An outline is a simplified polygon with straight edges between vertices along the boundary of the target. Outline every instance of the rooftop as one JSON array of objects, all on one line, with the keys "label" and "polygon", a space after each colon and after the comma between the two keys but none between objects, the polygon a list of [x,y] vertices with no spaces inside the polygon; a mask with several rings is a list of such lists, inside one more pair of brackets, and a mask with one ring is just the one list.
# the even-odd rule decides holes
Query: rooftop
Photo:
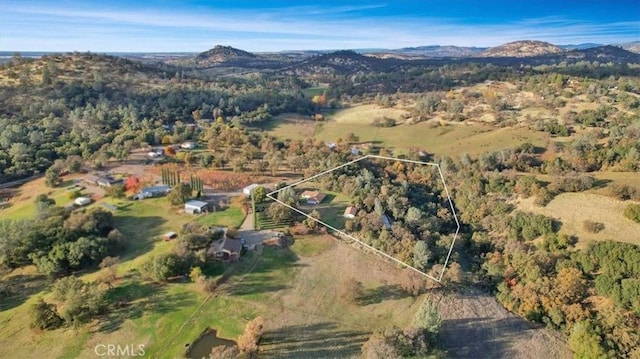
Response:
[{"label": "rooftop", "polygon": [[196,207],[198,207],[199,208],[208,206],[208,203],[203,201],[194,200],[190,200],[185,203],[185,206]]},{"label": "rooftop", "polygon": [[346,208],[344,212],[344,215],[350,215],[355,216],[357,213],[357,208],[353,206],[350,206]]},{"label": "rooftop", "polygon": [[227,237],[225,237],[220,244],[218,251],[222,252],[223,251],[231,253],[238,253],[240,252],[242,248],[242,244],[241,240],[237,239],[231,239]]}]

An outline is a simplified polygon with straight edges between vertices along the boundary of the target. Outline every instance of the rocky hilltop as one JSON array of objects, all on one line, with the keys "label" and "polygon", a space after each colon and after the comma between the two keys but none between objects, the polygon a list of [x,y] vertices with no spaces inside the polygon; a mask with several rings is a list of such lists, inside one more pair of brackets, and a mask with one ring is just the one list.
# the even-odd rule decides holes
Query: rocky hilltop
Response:
[{"label": "rocky hilltop", "polygon": [[548,42],[538,41],[526,40],[524,41],[517,41],[508,43],[495,47],[489,48],[480,55],[483,57],[530,57],[547,55],[552,54],[557,54],[565,51],[561,48]]}]

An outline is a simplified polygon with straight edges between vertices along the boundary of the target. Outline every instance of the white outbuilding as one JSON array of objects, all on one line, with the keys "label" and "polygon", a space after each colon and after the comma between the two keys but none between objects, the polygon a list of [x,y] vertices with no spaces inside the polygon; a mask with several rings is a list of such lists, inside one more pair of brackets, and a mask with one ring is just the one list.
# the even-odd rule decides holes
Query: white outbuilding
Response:
[{"label": "white outbuilding", "polygon": [[184,209],[186,213],[195,214],[206,212],[208,207],[208,203],[203,201],[193,200],[189,200],[191,201],[186,202],[184,206]]},{"label": "white outbuilding", "polygon": [[251,184],[243,189],[243,193],[247,196],[251,196],[252,193],[256,188],[260,186],[259,184]]},{"label": "white outbuilding", "polygon": [[85,206],[91,203],[91,199],[87,197],[79,197],[74,200],[74,204],[78,206]]}]

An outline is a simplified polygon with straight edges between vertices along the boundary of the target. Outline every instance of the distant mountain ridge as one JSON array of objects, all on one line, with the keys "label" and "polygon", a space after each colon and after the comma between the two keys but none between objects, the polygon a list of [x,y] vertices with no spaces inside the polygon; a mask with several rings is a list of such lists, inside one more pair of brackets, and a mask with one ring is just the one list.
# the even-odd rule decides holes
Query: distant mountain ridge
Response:
[{"label": "distant mountain ridge", "polygon": [[[146,63],[163,63],[181,67],[199,69],[241,68],[249,71],[258,70],[285,70],[290,73],[295,66],[297,72],[307,72],[314,68],[327,72],[352,73],[382,69],[410,63],[435,64],[451,61],[459,62],[464,61],[507,63],[536,64],[566,61],[607,61],[619,63],[629,62],[640,63],[640,41],[613,45],[600,45],[593,43],[572,44],[559,46],[540,41],[525,40],[512,42],[491,48],[475,47],[431,45],[393,49],[362,49],[333,51],[329,50],[304,50],[284,52],[274,52],[254,53],[228,46],[219,45],[200,53],[116,53],[112,55]],[[0,63],[8,61],[15,52],[0,52]],[[25,57],[37,57],[49,55],[44,52],[25,53]]]},{"label": "distant mountain ridge", "polygon": [[561,53],[565,51],[561,48],[548,42],[532,40],[524,40],[522,41],[517,41],[511,42],[498,46],[490,48],[480,54],[483,57],[531,57]]},{"label": "distant mountain ridge", "polygon": [[487,49],[483,47],[468,47],[448,45],[430,45],[426,46],[410,47],[404,48],[363,52],[368,55],[382,58],[389,57],[404,58],[402,57],[411,58],[418,57],[431,58],[448,57],[452,58],[465,57],[470,57],[478,55]]}]

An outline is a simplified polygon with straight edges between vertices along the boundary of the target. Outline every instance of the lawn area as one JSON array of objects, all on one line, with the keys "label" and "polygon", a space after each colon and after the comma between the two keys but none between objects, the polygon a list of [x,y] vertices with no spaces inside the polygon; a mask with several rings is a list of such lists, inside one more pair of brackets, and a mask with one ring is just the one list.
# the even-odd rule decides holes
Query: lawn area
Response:
[{"label": "lawn area", "polygon": [[[55,188],[47,187],[44,183],[44,179],[40,178],[29,182],[17,188],[11,190],[15,192],[10,202],[10,206],[0,210],[0,217],[11,219],[28,219],[36,216],[37,212],[34,202],[35,198],[41,194],[46,194],[49,198],[54,199],[57,206],[65,206],[73,202],[69,197],[72,191],[65,188],[70,186],[71,182],[67,181],[60,186]],[[81,193],[85,195],[88,194],[84,189]]]},{"label": "lawn area", "polygon": [[290,248],[293,252],[302,257],[311,257],[322,253],[331,248],[335,245],[335,239],[331,236],[306,235],[304,236],[297,236],[294,243]]},{"label": "lawn area", "polygon": [[[321,191],[327,195],[319,205],[310,205],[303,201],[302,200],[299,206],[300,210],[308,214],[310,214],[313,210],[317,210],[320,214],[320,220],[332,226],[337,229],[344,229],[345,219],[343,216],[345,209],[351,204],[350,200],[347,196],[337,192],[327,191]],[[311,182],[306,182],[294,188],[298,191],[311,190],[318,188]]]},{"label": "lawn area", "polygon": [[302,92],[307,98],[311,98],[314,96],[318,95],[322,95],[328,88],[327,86],[316,86],[314,87],[309,87],[302,90]]},{"label": "lawn area", "polygon": [[108,199],[104,201],[114,204],[119,208],[114,215],[115,225],[129,241],[126,253],[120,256],[121,262],[120,269],[124,271],[136,267],[146,259],[142,254],[157,254],[167,252],[173,248],[173,242],[166,242],[161,239],[161,235],[169,231],[179,232],[183,225],[193,220],[192,216],[184,214],[169,205],[166,198],[152,198],[139,201],[113,200]]},{"label": "lawn area", "polygon": [[242,224],[245,218],[245,216],[241,208],[235,206],[231,206],[221,210],[210,213],[205,214],[198,217],[197,222],[203,225],[209,226],[230,227],[235,228],[239,228]]}]

